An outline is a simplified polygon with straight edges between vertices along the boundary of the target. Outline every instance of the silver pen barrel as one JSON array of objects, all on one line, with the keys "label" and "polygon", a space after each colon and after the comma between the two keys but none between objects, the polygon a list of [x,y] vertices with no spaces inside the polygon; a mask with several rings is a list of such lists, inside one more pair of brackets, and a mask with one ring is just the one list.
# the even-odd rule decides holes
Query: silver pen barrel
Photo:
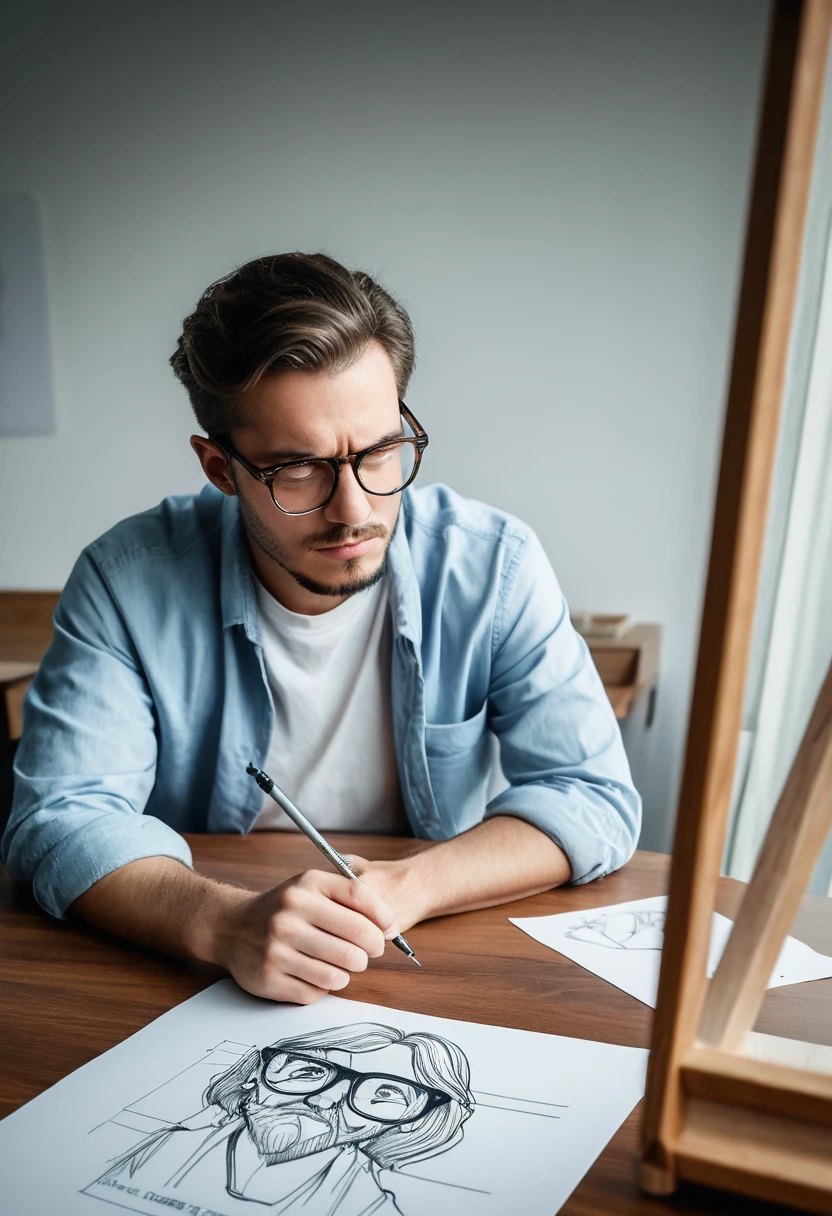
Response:
[{"label": "silver pen barrel", "polygon": [[[250,764],[245,771],[255,779],[260,788],[276,802],[286,814],[343,876],[360,883],[362,879],[353,872],[345,858],[341,856],[317,830],[283,790],[263,771]],[[397,935],[391,943],[421,968],[414,952],[402,935]]]},{"label": "silver pen barrel", "polygon": [[273,780],[260,770],[256,770],[251,765],[246,769],[255,779],[260,786],[281,808],[294,823],[345,877],[357,878],[346,861],[317,830],[283,790],[275,784]]}]

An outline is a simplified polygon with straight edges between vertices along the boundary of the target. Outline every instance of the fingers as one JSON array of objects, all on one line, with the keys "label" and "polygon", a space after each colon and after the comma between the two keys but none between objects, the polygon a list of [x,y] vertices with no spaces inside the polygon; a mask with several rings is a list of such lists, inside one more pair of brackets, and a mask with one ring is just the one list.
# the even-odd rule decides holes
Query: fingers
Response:
[{"label": "fingers", "polygon": [[281,974],[273,976],[265,973],[259,976],[254,977],[243,974],[235,974],[235,978],[242,988],[256,996],[275,1001],[306,1005],[312,1004],[329,994],[328,990],[320,988],[289,975]]},{"label": "fingers", "polygon": [[[308,912],[307,923],[333,938],[341,941],[344,946],[372,958],[378,958],[383,955],[385,946],[385,936],[377,926],[360,913],[327,899],[322,899],[315,902]],[[346,960],[338,965],[347,966],[349,970],[364,970],[362,965],[352,966]]]},{"label": "fingers", "polygon": [[276,999],[286,1002],[304,1005],[312,1004],[329,994],[328,990],[319,988],[291,977],[284,977],[281,995],[272,999]]},{"label": "fingers", "polygon": [[[321,871],[309,871],[299,877],[299,885],[316,890],[342,906],[353,910],[374,923],[381,930],[384,937],[388,939],[396,936],[399,932],[395,914],[386,901],[366,883],[361,881],[355,882],[340,875]],[[350,863],[368,864],[359,858],[352,858]]]},{"label": "fingers", "polygon": [[[282,910],[286,915],[309,924],[361,949],[372,957],[380,957],[384,949],[386,933],[362,911],[342,903],[332,897],[333,892],[345,899],[352,893],[329,881],[332,876],[311,872],[301,876],[296,882],[285,889],[281,900]],[[354,901],[366,909],[370,902],[363,893]],[[377,913],[384,924],[389,924],[392,913],[383,916]],[[342,878],[344,888],[358,885]],[[379,898],[372,892],[368,892],[374,901]],[[319,884],[316,879],[320,877],[328,881]]]},{"label": "fingers", "polygon": [[399,933],[395,915],[384,899],[367,885],[333,873],[310,870],[247,902],[234,918],[233,945],[228,966],[241,986],[258,996],[308,1005],[328,992],[337,992],[346,987],[352,974],[366,970],[369,959],[383,955],[386,939]]},{"label": "fingers", "polygon": [[308,954],[298,948],[297,938],[292,941],[272,939],[267,946],[264,970],[267,975],[270,971],[274,976],[287,976],[325,992],[338,991],[346,987],[350,979],[350,975],[348,971],[312,954]]},{"label": "fingers", "polygon": [[[305,955],[318,959],[343,973],[360,973],[367,969],[370,957],[377,957],[378,955],[336,934],[322,930],[314,925],[302,922],[297,927],[293,943],[296,949]],[[381,950],[383,950],[383,939],[381,939]],[[373,933],[380,932],[374,928]]]},{"label": "fingers", "polygon": [[385,939],[380,929],[360,913],[344,907],[317,892],[296,888],[285,898],[284,907],[272,915],[270,927],[272,939],[286,941],[305,952],[316,954],[316,947],[326,948],[326,958],[334,964],[352,971],[365,970],[368,957],[378,958],[384,953]]},{"label": "fingers", "polygon": [[[358,948],[334,940],[332,945],[315,941],[313,936],[320,932],[298,921],[293,922],[284,916],[267,928],[265,939],[259,947],[254,943],[243,944],[228,968],[242,987],[256,995],[273,1000],[309,1004],[330,992],[342,990],[349,983],[350,972],[327,960],[339,958],[338,946],[347,946],[351,951]],[[298,945],[307,945],[314,953],[306,954]],[[315,957],[318,950],[324,957]]]}]

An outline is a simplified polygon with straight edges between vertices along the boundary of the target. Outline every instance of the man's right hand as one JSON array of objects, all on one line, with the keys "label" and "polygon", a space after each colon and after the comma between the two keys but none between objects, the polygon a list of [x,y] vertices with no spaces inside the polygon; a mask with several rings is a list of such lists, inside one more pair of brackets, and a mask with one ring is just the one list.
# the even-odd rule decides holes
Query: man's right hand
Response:
[{"label": "man's right hand", "polygon": [[[192,957],[224,966],[247,991],[272,1000],[308,1004],[347,985],[352,974],[365,970],[370,957],[381,956],[386,941],[400,932],[392,909],[370,886],[333,873],[310,870],[300,874],[262,894],[206,878],[167,856],[153,856],[132,861],[101,878],[73,903],[72,912],[120,937],[176,955]],[[354,858],[359,868],[369,865],[361,859]]]},{"label": "man's right hand", "polygon": [[334,873],[309,870],[263,893],[218,909],[213,923],[211,958],[226,968],[243,988],[260,997],[308,1005],[330,992],[344,989],[352,974],[366,970],[369,958],[381,957],[386,941],[400,932],[392,909],[368,886]]}]

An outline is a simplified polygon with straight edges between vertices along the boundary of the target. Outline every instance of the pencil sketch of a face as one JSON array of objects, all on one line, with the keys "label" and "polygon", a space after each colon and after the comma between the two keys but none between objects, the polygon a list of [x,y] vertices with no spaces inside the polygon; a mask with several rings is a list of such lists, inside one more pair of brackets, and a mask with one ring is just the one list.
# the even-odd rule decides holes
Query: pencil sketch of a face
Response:
[{"label": "pencil sketch of a face", "polygon": [[587,919],[567,931],[565,936],[574,940],[620,950],[662,950],[663,943],[665,912],[654,910],[627,910],[614,913],[603,913],[592,919]]},{"label": "pencil sketch of a face", "polygon": [[350,1216],[399,1212],[394,1195],[380,1185],[376,1173],[445,1152],[462,1138],[462,1125],[474,1110],[467,1059],[457,1045],[432,1033],[405,1033],[375,1022],[318,1031],[246,1051],[237,1062],[212,1080],[204,1093],[204,1110],[184,1123],[157,1131],[114,1161],[100,1182],[112,1185],[135,1176],[183,1196],[195,1186],[224,1198],[268,1205],[275,1211]]}]

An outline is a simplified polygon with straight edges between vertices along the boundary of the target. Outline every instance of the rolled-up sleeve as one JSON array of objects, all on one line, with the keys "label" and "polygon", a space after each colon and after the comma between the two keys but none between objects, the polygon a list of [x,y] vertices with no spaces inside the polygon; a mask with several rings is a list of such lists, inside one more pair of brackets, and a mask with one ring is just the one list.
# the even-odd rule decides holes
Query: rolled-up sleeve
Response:
[{"label": "rolled-up sleeve", "polygon": [[641,800],[634,787],[617,722],[587,647],[572,625],[563,595],[538,538],[532,533],[517,546],[505,578],[500,608],[495,621],[489,705],[489,725],[499,740],[501,765],[510,786],[488,804],[485,816],[514,815],[533,823],[561,847],[571,863],[573,884],[585,883],[617,869],[627,861],[636,847],[641,821]]},{"label": "rolled-up sleeve", "polygon": [[151,695],[117,605],[93,556],[87,550],[80,558],[59,601],[54,620],[54,639],[24,701],[24,730],[15,761],[15,793],[11,815],[2,842],[2,857],[13,876],[32,884],[36,900],[49,912],[61,918],[71,903],[103,876],[131,861],[148,856],[168,855],[190,866],[192,857],[185,841],[173,828],[143,812],[155,781],[157,739]]}]

